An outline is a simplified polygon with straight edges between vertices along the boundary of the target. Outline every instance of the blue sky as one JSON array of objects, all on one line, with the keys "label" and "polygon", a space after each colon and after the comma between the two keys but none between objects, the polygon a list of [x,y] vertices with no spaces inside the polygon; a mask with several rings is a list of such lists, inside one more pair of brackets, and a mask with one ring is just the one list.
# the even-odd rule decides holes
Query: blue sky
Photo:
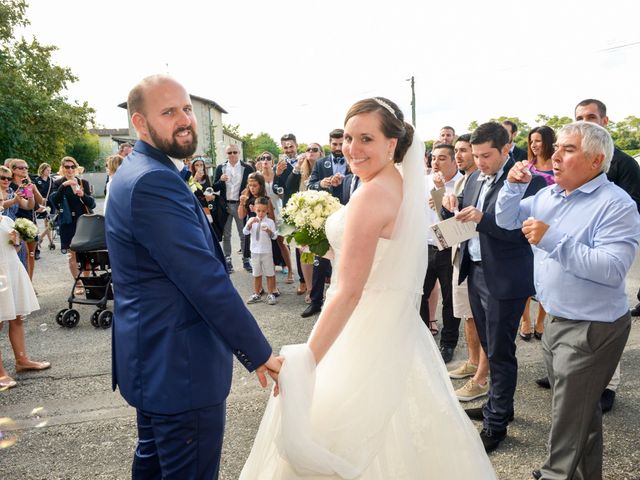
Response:
[{"label": "blue sky", "polygon": [[321,2],[239,0],[219,2],[149,0],[94,2],[75,0],[31,0],[28,15],[32,23],[27,32],[35,34],[41,42],[59,46],[54,61],[72,69],[80,81],[70,87],[69,98],[88,102],[96,109],[99,126],[113,128],[126,126],[126,112],[115,105],[125,100],[129,89],[145,75],[168,72],[184,84],[191,93],[215,100],[229,111],[224,123],[239,124],[242,133],[266,131],[276,139],[286,132],[295,132],[301,142],[326,142],[329,130],[342,125],[344,114],[352,103],[367,96],[383,95],[397,102],[410,120],[410,88],[406,78],[416,78],[417,130],[424,140],[435,137],[441,125],[451,124],[462,134],[472,120],[484,121],[501,115],[518,116],[533,125],[537,113],[571,115],[575,103],[590,96],[606,102],[613,121],[640,114],[640,96],[637,85],[640,74],[640,34],[637,1],[539,1],[535,2],[450,0],[446,2],[376,1],[325,0]]}]

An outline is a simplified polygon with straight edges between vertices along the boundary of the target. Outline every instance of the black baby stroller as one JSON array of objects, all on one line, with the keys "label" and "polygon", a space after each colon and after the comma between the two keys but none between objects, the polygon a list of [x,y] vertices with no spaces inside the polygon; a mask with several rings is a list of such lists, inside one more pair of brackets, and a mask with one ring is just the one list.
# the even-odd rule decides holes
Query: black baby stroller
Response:
[{"label": "black baby stroller", "polygon": [[[61,326],[71,328],[75,327],[79,323],[80,315],[78,311],[72,308],[73,304],[94,305],[98,308],[91,316],[91,323],[94,327],[106,329],[110,327],[112,323],[113,313],[107,309],[107,301],[113,299],[110,264],[106,245],[105,226],[104,216],[95,214],[83,215],[78,218],[76,232],[71,243],[70,247],[76,254],[79,273],[73,284],[70,295],[68,299],[69,307],[59,311],[56,316],[56,322]],[[75,295],[75,288],[81,285],[84,289],[84,298]]]}]

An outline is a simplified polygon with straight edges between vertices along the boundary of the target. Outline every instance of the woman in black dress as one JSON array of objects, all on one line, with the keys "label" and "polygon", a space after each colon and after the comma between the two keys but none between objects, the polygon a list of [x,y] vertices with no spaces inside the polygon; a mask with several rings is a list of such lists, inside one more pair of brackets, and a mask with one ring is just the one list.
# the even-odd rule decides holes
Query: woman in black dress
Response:
[{"label": "woman in black dress", "polygon": [[[61,253],[69,252],[69,269],[75,280],[79,273],[75,253],[68,249],[75,234],[78,217],[91,212],[95,206],[95,200],[90,194],[90,183],[76,176],[79,166],[76,160],[72,157],[67,156],[62,159],[59,173],[61,177],[54,182],[54,192],[51,196],[52,201],[60,212],[60,227]],[[84,293],[82,286],[76,286],[76,296]]]}]

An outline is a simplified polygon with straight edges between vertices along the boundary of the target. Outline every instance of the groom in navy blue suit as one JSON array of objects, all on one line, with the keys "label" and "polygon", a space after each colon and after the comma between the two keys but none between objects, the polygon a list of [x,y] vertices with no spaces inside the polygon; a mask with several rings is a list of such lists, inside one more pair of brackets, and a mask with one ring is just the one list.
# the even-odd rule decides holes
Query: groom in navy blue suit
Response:
[{"label": "groom in navy blue suit", "polygon": [[197,146],[197,126],[189,95],[181,85],[169,77],[157,75],[145,79],[130,92],[127,103],[131,119],[140,139],[113,179],[110,191],[109,214],[106,219],[107,242],[112,266],[115,307],[112,344],[113,388],[118,386],[123,397],[137,409],[138,441],[132,468],[132,477],[136,479],[217,479],[225,419],[225,401],[230,389],[234,354],[250,372],[256,369],[261,385],[266,386],[265,372],[277,380],[280,363],[272,354],[270,346],[233,286],[226,272],[224,256],[196,199],[179,174],[183,158],[193,154]]}]

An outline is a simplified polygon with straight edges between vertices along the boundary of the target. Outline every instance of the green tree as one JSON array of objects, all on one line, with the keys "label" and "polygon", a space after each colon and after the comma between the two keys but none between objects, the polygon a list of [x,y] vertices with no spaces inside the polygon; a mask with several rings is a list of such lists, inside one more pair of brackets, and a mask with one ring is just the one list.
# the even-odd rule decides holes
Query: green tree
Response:
[{"label": "green tree", "polygon": [[101,152],[99,137],[100,136],[86,132],[65,147],[65,155],[71,156],[88,171],[94,171],[97,163],[99,163]]},{"label": "green tree", "polygon": [[260,154],[265,151],[270,152],[276,159],[280,153],[280,148],[274,139],[268,134],[264,132],[260,132],[255,138],[252,133],[247,134],[241,137],[243,142],[243,149],[245,158],[255,159]]},{"label": "green tree", "polygon": [[624,150],[635,150],[640,149],[640,118],[633,116],[627,116],[623,121],[609,123],[609,128],[616,146]]},{"label": "green tree", "polygon": [[556,115],[549,116],[542,114],[536,115],[536,122],[550,127],[556,132],[563,126],[572,122],[574,120],[569,117]]},{"label": "green tree", "polygon": [[52,62],[51,54],[56,50],[55,46],[42,45],[35,39],[15,38],[14,29],[30,24],[25,14],[27,6],[26,0],[0,0],[0,159],[11,157],[23,158],[34,168],[40,163],[45,161],[57,166],[65,151],[66,146],[72,144],[86,132],[88,124],[92,123],[94,111],[87,103],[69,103],[64,93],[68,85],[78,80],[68,68],[57,66]]}]

